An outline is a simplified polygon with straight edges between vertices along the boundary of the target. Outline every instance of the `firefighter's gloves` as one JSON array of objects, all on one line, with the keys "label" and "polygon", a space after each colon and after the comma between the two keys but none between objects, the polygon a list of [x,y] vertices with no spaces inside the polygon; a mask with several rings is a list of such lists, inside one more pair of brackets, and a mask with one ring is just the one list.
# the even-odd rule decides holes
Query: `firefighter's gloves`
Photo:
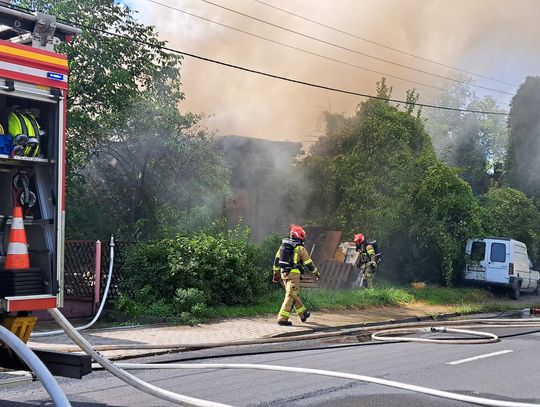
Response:
[{"label": "firefighter's gloves", "polygon": [[275,284],[279,284],[280,280],[280,275],[275,273],[274,272],[272,282]]},{"label": "firefighter's gloves", "polygon": [[316,280],[319,280],[320,278],[320,273],[318,269],[319,268],[315,268],[314,272],[313,270],[313,275],[315,276]]}]

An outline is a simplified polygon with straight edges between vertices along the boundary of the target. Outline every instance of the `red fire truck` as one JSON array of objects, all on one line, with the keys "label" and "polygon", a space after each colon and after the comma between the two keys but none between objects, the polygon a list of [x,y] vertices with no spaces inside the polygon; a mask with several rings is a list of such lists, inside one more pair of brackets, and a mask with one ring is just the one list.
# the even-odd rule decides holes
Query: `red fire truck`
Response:
[{"label": "red fire truck", "polygon": [[[40,13],[27,13],[0,4],[0,322],[26,343],[36,322],[32,312],[63,306],[63,251],[64,243],[66,104],[68,85],[68,62],[65,55],[54,52],[54,46],[61,41],[69,41],[70,37],[80,34],[80,29],[57,23],[55,17]],[[0,346],[0,366],[9,367],[18,365],[9,351]],[[49,356],[40,355],[46,364]]]}]

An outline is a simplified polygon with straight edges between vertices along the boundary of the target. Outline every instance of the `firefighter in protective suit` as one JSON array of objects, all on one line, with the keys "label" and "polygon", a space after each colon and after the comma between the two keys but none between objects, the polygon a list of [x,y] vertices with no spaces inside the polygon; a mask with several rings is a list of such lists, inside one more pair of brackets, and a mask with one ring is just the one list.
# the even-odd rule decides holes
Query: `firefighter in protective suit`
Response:
[{"label": "firefighter in protective suit", "polygon": [[288,326],[293,325],[289,320],[293,305],[302,322],[306,322],[310,315],[300,298],[299,290],[302,270],[306,268],[314,274],[317,279],[319,278],[319,273],[304,246],[306,233],[301,226],[292,225],[289,239],[283,239],[282,244],[278,250],[274,261],[273,272],[273,283],[278,284],[282,280],[285,290],[285,297],[278,315],[278,325]]},{"label": "firefighter in protective suit", "polygon": [[[363,285],[364,281],[368,288],[373,288],[373,281],[374,275],[377,270],[377,261],[376,252],[373,246],[367,242],[363,234],[354,234],[354,241],[356,245],[356,249],[359,253],[356,264],[356,267],[360,268],[360,273],[357,281],[359,286]],[[357,286],[355,281],[355,286]]]}]

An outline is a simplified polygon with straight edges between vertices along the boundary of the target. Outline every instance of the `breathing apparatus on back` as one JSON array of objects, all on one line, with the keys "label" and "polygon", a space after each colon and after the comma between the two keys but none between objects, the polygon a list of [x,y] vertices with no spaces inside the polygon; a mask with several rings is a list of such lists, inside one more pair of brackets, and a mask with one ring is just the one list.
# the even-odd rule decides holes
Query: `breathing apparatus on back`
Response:
[{"label": "breathing apparatus on back", "polygon": [[279,256],[279,264],[282,273],[286,273],[293,269],[296,265],[294,263],[294,258],[295,248],[298,246],[303,246],[305,238],[305,232],[303,228],[299,226],[292,225],[290,233],[290,237],[283,239],[280,249]]}]

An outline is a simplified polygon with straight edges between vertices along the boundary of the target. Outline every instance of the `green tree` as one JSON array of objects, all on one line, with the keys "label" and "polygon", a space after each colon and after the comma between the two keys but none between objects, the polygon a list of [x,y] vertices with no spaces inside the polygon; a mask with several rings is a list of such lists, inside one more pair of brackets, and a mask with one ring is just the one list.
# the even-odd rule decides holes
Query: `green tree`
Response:
[{"label": "green tree", "polygon": [[508,157],[509,185],[525,192],[530,196],[540,198],[540,117],[540,77],[528,77],[518,90],[517,94],[513,97],[510,111],[509,126],[510,135]]},{"label": "green tree", "polygon": [[[435,148],[438,154],[447,164],[460,169],[460,176],[470,184],[475,195],[484,194],[492,183],[492,176],[496,167],[500,167],[506,158],[508,134],[505,116],[488,114],[432,109],[425,113],[426,119],[426,128],[432,137]],[[459,84],[439,98],[438,104],[454,108],[486,111],[503,112],[501,108],[492,97],[478,98],[470,89],[469,85]]]},{"label": "green tree", "polygon": [[67,152],[67,236],[73,238],[96,238],[113,231],[121,236],[147,238],[166,233],[209,225],[219,216],[227,188],[228,177],[206,131],[197,127],[198,117],[191,114],[180,115],[179,106],[184,97],[181,88],[181,57],[163,50],[164,42],[159,40],[156,28],[139,23],[130,7],[113,0],[28,0],[17,2],[23,6],[52,14],[61,19],[81,24],[82,34],[67,44],[60,44],[57,50],[68,55],[70,67],[70,85],[68,105]]},{"label": "green tree", "polygon": [[[113,231],[121,238],[153,239],[182,232],[205,229],[221,216],[224,202],[228,194],[228,172],[210,137],[180,115],[177,109],[157,110],[151,99],[142,101],[134,109],[134,113],[126,116],[110,134],[109,139],[86,167],[85,182],[81,188],[70,216],[77,224],[77,228],[70,228],[70,237],[81,238],[85,235],[99,236]],[[100,213],[95,215],[91,209],[99,202]]]},{"label": "green tree", "polygon": [[473,197],[470,185],[459,177],[457,170],[429,157],[424,157],[419,162],[418,174],[422,174],[412,188],[410,192],[410,203],[406,208],[404,220],[406,224],[409,219],[409,228],[412,238],[411,252],[417,260],[416,265],[418,269],[415,274],[417,278],[433,280],[433,276],[440,276],[440,282],[450,287],[459,282],[464,264],[464,251],[466,239],[481,234],[481,218],[478,204]]},{"label": "green tree", "polygon": [[[110,136],[110,132],[132,110],[133,104],[140,98],[141,92],[146,92],[145,97],[167,94],[166,98],[153,100],[157,106],[176,106],[183,98],[180,85],[180,67],[181,57],[162,50],[166,43],[159,40],[155,27],[145,25],[136,21],[132,10],[124,4],[111,0],[22,0],[13,3],[36,10],[55,15],[57,18],[81,24],[82,34],[69,43],[63,43],[57,46],[57,51],[67,55],[70,69],[70,83],[68,101],[68,121],[67,144],[68,176],[76,176],[93,154]],[[113,32],[117,36],[104,33],[104,31]]]},{"label": "green tree", "polygon": [[[345,120],[346,124],[342,131],[328,134],[320,139],[302,165],[309,184],[315,186],[309,198],[308,215],[313,223],[343,230],[347,239],[355,232],[361,232],[378,241],[384,253],[383,275],[404,282],[419,279],[450,285],[457,283],[459,265],[466,239],[479,232],[478,208],[468,184],[459,178],[456,172],[439,161],[433,150],[430,137],[424,129],[423,121],[408,107],[403,111],[390,103],[390,88],[382,80],[378,86],[380,95],[387,100],[371,100],[361,103],[355,115]],[[417,100],[414,92],[409,92],[408,98],[413,104]]]},{"label": "green tree", "polygon": [[537,260],[540,260],[540,213],[530,198],[529,198],[521,191],[510,188],[493,188],[480,198],[480,202],[482,206],[482,223],[486,234],[492,236],[496,236],[512,238],[523,242],[527,245],[529,255]]}]

